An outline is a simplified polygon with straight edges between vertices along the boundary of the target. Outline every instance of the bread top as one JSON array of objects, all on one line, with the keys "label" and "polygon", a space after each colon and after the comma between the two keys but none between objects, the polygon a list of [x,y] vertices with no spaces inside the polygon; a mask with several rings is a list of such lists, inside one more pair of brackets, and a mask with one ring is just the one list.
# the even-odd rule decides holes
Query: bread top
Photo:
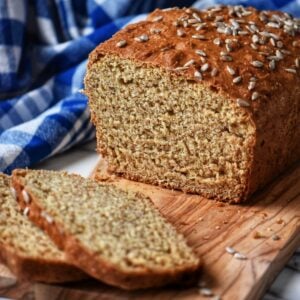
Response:
[{"label": "bread top", "polygon": [[202,11],[190,8],[186,9],[175,8],[162,10],[158,9],[151,13],[145,21],[130,25],[115,34],[112,38],[98,46],[90,55],[89,67],[102,56],[108,54],[116,55],[122,58],[135,60],[139,63],[161,67],[176,75],[185,77],[190,80],[208,85],[214,91],[225,93],[238,106],[257,111],[261,103],[272,100],[272,96],[283,90],[300,84],[300,21],[285,13],[276,11],[259,11],[251,7],[245,8],[241,6],[218,6]]}]

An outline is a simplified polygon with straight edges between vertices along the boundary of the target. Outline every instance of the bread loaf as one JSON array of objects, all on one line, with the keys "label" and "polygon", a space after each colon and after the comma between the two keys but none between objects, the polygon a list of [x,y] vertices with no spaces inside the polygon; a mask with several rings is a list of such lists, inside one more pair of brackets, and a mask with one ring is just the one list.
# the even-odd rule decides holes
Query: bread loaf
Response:
[{"label": "bread loaf", "polygon": [[235,202],[245,201],[256,191],[300,158],[300,71],[299,67],[300,53],[300,21],[285,13],[269,11],[258,11],[254,8],[219,6],[203,11],[184,9],[155,10],[145,21],[127,26],[94,50],[90,55],[85,82],[85,92],[89,99],[92,120],[97,129],[97,149],[108,162],[110,171],[130,179],[185,191],[224,201]]},{"label": "bread loaf", "polygon": [[71,261],[90,275],[106,283],[126,289],[133,289],[160,286],[189,278],[197,280],[195,274],[199,271],[200,260],[186,243],[182,235],[178,234],[175,230],[159,213],[147,197],[120,190],[112,186],[101,185],[94,181],[82,177],[61,172],[29,170],[14,170],[13,175],[13,183],[17,191],[19,201],[24,205],[24,190],[29,195],[30,219],[45,230],[57,245],[64,250]]},{"label": "bread loaf", "polygon": [[72,281],[82,279],[88,277],[66,260],[66,256],[56,246],[44,232],[30,222],[26,215],[31,212],[26,208],[21,212],[15,198],[14,191],[10,187],[10,180],[8,176],[0,174],[0,260],[7,265],[12,272],[21,280],[29,280],[53,283]]}]

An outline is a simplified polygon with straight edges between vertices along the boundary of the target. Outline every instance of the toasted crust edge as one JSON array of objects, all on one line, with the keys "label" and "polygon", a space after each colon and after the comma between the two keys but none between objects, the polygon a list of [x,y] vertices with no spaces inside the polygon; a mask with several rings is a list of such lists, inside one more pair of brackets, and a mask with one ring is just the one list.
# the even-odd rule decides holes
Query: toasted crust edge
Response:
[{"label": "toasted crust edge", "polygon": [[19,280],[24,281],[34,281],[48,283],[59,283],[77,281],[82,280],[88,276],[82,272],[75,267],[69,264],[62,261],[56,261],[30,257],[27,257],[20,255],[15,251],[6,245],[0,244],[0,261],[4,263]]},{"label": "toasted crust edge", "polygon": [[26,170],[20,170],[18,169],[13,172],[12,179],[13,186],[16,189],[18,201],[21,207],[30,206],[30,211],[29,218],[39,227],[44,230],[58,247],[64,250],[67,256],[76,266],[95,278],[108,284],[128,290],[141,289],[152,287],[158,287],[174,283],[192,284],[198,279],[198,275],[201,270],[201,260],[199,259],[198,264],[183,268],[178,268],[171,271],[165,271],[161,270],[156,272],[144,269],[143,271],[131,272],[126,272],[107,262],[96,257],[96,255],[83,246],[75,237],[65,231],[63,225],[56,222],[49,224],[41,215],[42,208],[38,205],[38,201],[30,191],[26,188],[31,200],[29,204],[25,204],[21,191],[25,188],[20,178],[26,174]]}]

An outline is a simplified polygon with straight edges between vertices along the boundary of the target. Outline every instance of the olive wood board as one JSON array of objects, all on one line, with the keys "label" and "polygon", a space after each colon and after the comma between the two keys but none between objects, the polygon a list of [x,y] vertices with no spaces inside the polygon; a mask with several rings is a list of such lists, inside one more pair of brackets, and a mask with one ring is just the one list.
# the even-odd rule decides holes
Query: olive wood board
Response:
[{"label": "olive wood board", "polygon": [[[146,194],[160,211],[177,229],[185,235],[189,244],[203,260],[203,266],[202,275],[199,280],[200,285],[208,287],[213,291],[215,298],[210,298],[200,295],[198,287],[169,287],[128,292],[91,280],[61,285],[18,283],[4,266],[0,264],[0,296],[5,296],[11,298],[34,299],[51,299],[55,300],[66,299],[114,299],[118,300],[129,299],[189,299],[256,300],[261,298],[278,273],[284,266],[300,244],[300,163],[290,169],[261,191],[253,196],[250,203],[238,205],[231,205],[204,198],[200,196],[187,194],[127,180],[119,177],[111,176],[107,173],[107,164],[102,158],[92,175],[96,179],[107,184],[113,184],[123,189],[128,189]],[[228,245],[246,256],[246,260],[238,260],[224,250]]]}]

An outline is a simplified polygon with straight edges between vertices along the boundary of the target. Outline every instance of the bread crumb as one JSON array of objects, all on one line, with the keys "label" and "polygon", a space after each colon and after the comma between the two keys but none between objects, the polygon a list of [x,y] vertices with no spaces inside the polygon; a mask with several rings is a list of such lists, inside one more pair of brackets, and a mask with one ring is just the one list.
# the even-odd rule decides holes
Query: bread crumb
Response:
[{"label": "bread crumb", "polygon": [[258,231],[255,231],[253,234],[253,238],[256,239],[265,238],[265,234],[264,236],[261,232]]}]

